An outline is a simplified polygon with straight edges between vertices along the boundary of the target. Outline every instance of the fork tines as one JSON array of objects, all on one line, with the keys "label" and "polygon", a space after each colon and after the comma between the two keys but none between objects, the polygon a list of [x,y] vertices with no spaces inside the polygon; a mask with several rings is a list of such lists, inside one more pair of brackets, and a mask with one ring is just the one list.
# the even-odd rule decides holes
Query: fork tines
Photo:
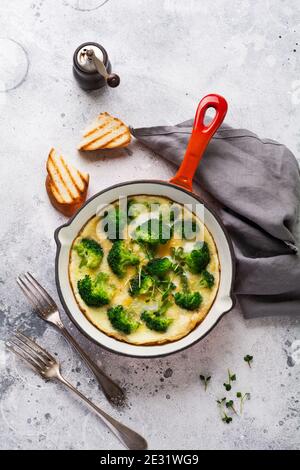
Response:
[{"label": "fork tines", "polygon": [[19,275],[17,278],[17,282],[19,286],[22,290],[25,295],[32,304],[37,311],[42,315],[49,313],[57,309],[57,306],[52,298],[47,292],[29,272]]},{"label": "fork tines", "polygon": [[13,337],[6,342],[6,345],[10,350],[23,359],[32,367],[40,373],[47,367],[54,364],[56,361],[47,351],[30,338],[18,330]]}]

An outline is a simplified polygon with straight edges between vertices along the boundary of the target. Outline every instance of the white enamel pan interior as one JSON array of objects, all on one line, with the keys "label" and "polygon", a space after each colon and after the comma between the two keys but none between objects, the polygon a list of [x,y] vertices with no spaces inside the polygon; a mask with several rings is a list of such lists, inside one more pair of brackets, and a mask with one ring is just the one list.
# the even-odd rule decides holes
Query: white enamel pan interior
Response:
[{"label": "white enamel pan interior", "polygon": [[[221,223],[213,212],[204,205],[193,193],[169,183],[148,180],[144,181],[129,182],[114,186],[99,193],[88,201],[67,224],[57,229],[55,233],[55,238],[57,245],[56,270],[56,282],[61,301],[66,311],[72,320],[85,335],[101,346],[120,354],[138,357],[153,357],[171,354],[188,347],[202,338],[214,327],[221,317],[233,307],[232,288],[234,273],[234,261],[231,243]],[[195,212],[197,204],[202,212],[203,221],[213,237],[217,247],[221,266],[220,283],[216,298],[210,310],[204,320],[192,331],[188,335],[177,341],[160,345],[146,346],[139,346],[126,343],[110,337],[103,333],[90,323],[78,307],[70,284],[68,271],[70,251],[73,241],[87,221],[97,213],[97,209],[113,202],[121,196],[132,196],[141,194],[163,196],[181,204],[190,204]]]}]

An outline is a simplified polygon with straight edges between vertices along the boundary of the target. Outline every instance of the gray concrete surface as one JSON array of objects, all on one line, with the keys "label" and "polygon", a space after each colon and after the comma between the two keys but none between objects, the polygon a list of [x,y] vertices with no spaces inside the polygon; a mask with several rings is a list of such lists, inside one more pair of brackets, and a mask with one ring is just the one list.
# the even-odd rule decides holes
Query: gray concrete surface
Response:
[{"label": "gray concrete surface", "polygon": [[[175,123],[193,116],[199,98],[211,91],[226,95],[229,102],[228,124],[248,128],[262,136],[277,139],[286,144],[298,155],[300,151],[300,66],[300,3],[296,0],[231,0],[154,0],[150,2],[139,0],[15,0],[0,3],[0,32],[1,225],[0,336],[1,354],[0,449],[114,449],[122,447],[92,413],[59,385],[43,382],[21,363],[5,351],[4,342],[14,329],[21,327],[37,337],[40,342],[61,358],[66,376],[105,409],[143,433],[152,449],[294,449],[300,446],[299,419],[299,321],[284,312],[282,318],[244,320],[238,309],[228,314],[204,340],[186,351],[165,359],[143,360],[118,357],[91,344],[77,332],[64,315],[64,321],[80,342],[128,390],[129,406],[121,412],[112,409],[106,402],[90,374],[63,339],[34,315],[14,283],[16,275],[25,270],[32,271],[57,300],[54,279],[54,229],[66,220],[49,203],[44,187],[46,157],[51,146],[58,147],[77,165],[91,174],[90,195],[111,184],[133,178],[170,178],[174,168],[138,145],[106,155],[81,156],[75,149],[82,129],[100,111],[109,111],[135,126]],[[87,93],[79,89],[71,74],[72,53],[79,44],[87,40],[98,41],[108,49],[115,71],[120,74],[122,82],[119,88]],[[215,399],[224,396],[223,384],[228,367],[237,374],[238,381],[234,389],[252,393],[242,417],[236,417],[229,426],[221,421]],[[198,373],[212,374],[211,384],[205,394]],[[251,371],[243,360],[246,353],[255,355]]]}]

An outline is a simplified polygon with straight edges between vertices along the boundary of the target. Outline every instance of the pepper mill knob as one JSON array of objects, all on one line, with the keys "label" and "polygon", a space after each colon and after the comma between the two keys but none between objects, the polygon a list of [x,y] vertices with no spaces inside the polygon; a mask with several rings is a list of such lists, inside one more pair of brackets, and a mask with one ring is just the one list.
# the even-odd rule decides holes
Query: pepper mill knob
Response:
[{"label": "pepper mill knob", "polygon": [[100,88],[107,85],[113,88],[118,86],[120,82],[120,77],[116,74],[111,72],[111,64],[109,60],[108,55],[104,47],[97,43],[85,43],[79,46],[74,53],[73,60],[73,71],[75,79],[76,79],[81,87],[86,90],[92,90]]},{"label": "pepper mill knob", "polygon": [[113,73],[111,75],[110,73],[108,77],[107,78],[107,83],[110,87],[114,88],[118,86],[120,83],[120,78],[117,74]]}]

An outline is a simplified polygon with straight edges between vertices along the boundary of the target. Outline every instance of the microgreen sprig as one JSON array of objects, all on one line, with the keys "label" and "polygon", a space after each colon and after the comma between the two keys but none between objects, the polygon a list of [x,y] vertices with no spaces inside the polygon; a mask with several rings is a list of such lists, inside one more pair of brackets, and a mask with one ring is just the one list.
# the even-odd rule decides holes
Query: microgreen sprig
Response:
[{"label": "microgreen sprig", "polygon": [[224,403],[227,407],[226,397],[223,397],[222,399],[216,400],[218,405],[220,409],[221,414],[221,418],[224,423],[229,424],[231,421],[232,423],[232,417],[228,416],[226,412],[224,410]]},{"label": "microgreen sprig", "polygon": [[237,399],[238,397],[240,401],[240,414],[244,413],[243,412],[243,407],[245,400],[250,400],[250,393],[248,392],[244,393],[238,392],[236,394]]},{"label": "microgreen sprig", "polygon": [[211,378],[211,376],[205,376],[201,374],[200,373],[200,377],[199,375],[201,381],[202,381],[204,385],[204,389],[206,392],[208,384],[210,382]]},{"label": "microgreen sprig", "polygon": [[248,362],[248,364],[251,369],[251,364],[253,360],[253,356],[252,356],[248,354],[244,356],[244,360],[247,364]]},{"label": "microgreen sprig", "polygon": [[162,293],[162,300],[163,300],[167,299],[172,290],[174,290],[176,286],[175,285],[171,280],[168,280],[167,283],[167,285],[164,291],[160,292]]},{"label": "microgreen sprig", "polygon": [[236,381],[236,374],[232,374],[230,370],[228,368],[228,382],[223,384],[226,390],[226,391],[230,391],[232,387],[231,384],[234,381]]},{"label": "microgreen sprig", "polygon": [[226,423],[226,424],[230,424],[231,421],[232,423],[232,417],[228,416],[224,411],[223,414],[222,421]]},{"label": "microgreen sprig", "polygon": [[236,409],[235,409],[233,400],[230,400],[225,403],[226,408],[230,409],[237,415]]},{"label": "microgreen sprig", "polygon": [[226,401],[226,397],[221,398],[223,399],[216,400],[218,405],[220,406],[224,406],[223,405]]}]

